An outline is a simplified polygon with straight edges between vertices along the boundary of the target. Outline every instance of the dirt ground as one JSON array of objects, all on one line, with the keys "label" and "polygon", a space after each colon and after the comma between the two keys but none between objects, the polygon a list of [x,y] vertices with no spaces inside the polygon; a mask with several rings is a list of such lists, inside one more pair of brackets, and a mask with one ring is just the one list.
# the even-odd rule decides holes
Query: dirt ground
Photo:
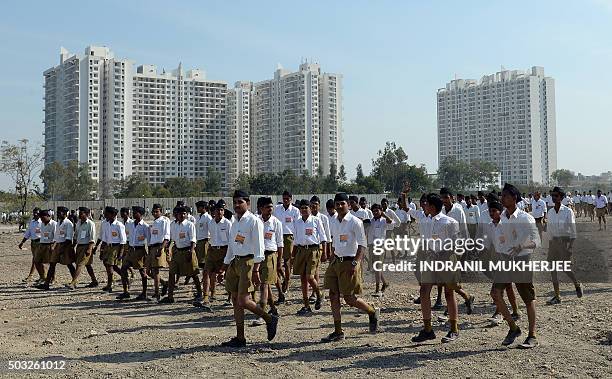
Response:
[{"label": "dirt ground", "polygon": [[[293,280],[290,296],[293,304],[282,306],[278,335],[272,343],[266,340],[264,327],[246,327],[248,347],[236,352],[218,346],[235,334],[231,308],[218,301],[213,304],[214,314],[207,314],[187,303],[192,297],[192,286],[181,286],[176,295],[177,303],[169,305],[132,301],[118,302],[114,300],[116,292],[110,295],[98,289],[80,289],[69,291],[59,287],[70,279],[66,268],[58,265],[59,281],[55,291],[43,292],[21,282],[30,266],[30,251],[15,248],[21,237],[14,230],[0,229],[0,375],[7,377],[49,375],[75,378],[102,377],[241,377],[254,376],[287,377],[342,376],[349,377],[524,377],[612,377],[612,283],[608,275],[612,266],[612,230],[599,233],[595,224],[579,221],[581,241],[574,254],[589,257],[590,261],[577,258],[576,266],[583,269],[582,278],[587,283],[593,262],[598,266],[601,284],[585,283],[585,297],[577,300],[572,284],[562,283],[563,303],[554,307],[544,305],[551,295],[552,286],[549,282],[536,283],[539,347],[529,351],[502,347],[501,342],[507,331],[507,326],[489,327],[488,319],[494,310],[489,295],[490,283],[465,284],[465,288],[476,297],[474,313],[466,316],[464,306],[460,305],[460,339],[444,346],[439,341],[448,328],[440,321],[434,326],[438,339],[431,344],[415,345],[409,340],[422,326],[419,308],[411,302],[419,290],[410,272],[390,276],[391,286],[382,301],[372,297],[372,277],[367,274],[364,298],[380,307],[383,332],[373,335],[367,333],[367,316],[343,307],[343,324],[347,339],[334,345],[317,342],[334,329],[328,302],[310,318],[294,315],[300,307],[297,290],[298,280]],[[8,360],[66,360],[65,369],[61,371],[7,371]],[[96,256],[95,268],[99,279],[104,278],[102,265]],[[521,305],[523,316],[519,323],[525,335],[527,328],[526,312]],[[545,250],[539,249],[537,254],[544,258]],[[138,292],[138,279],[134,284],[134,293]]]}]

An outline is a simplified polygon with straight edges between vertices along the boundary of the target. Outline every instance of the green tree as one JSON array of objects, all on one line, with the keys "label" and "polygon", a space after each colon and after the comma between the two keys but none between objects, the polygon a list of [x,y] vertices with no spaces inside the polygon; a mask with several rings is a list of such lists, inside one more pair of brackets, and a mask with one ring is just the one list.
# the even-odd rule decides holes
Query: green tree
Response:
[{"label": "green tree", "polygon": [[470,163],[472,179],[476,182],[471,184],[475,185],[479,189],[486,185],[490,187],[492,183],[496,182],[496,177],[499,170],[497,166],[494,163],[482,160],[471,160]]},{"label": "green tree", "polygon": [[321,187],[322,192],[327,193],[333,193],[337,191],[338,187],[338,176],[337,167],[335,163],[330,163],[330,171],[328,175],[324,177],[322,183]]},{"label": "green tree", "polygon": [[251,181],[252,179],[250,175],[246,173],[240,173],[234,184],[234,188],[237,189],[241,189],[251,193],[253,192],[251,188]]},{"label": "green tree", "polygon": [[560,186],[563,187],[567,187],[571,185],[575,177],[575,173],[567,169],[557,169],[551,174],[551,178]]},{"label": "green tree", "polygon": [[341,165],[338,172],[338,180],[341,182],[347,181],[347,176],[344,165]]},{"label": "green tree", "polygon": [[165,187],[162,185],[158,186],[156,186],[152,189],[152,193],[154,197],[161,198],[169,198],[173,197],[171,192]]},{"label": "green tree", "polygon": [[43,169],[40,175],[44,185],[44,191],[43,193],[44,197],[50,200],[61,200],[63,195],[66,193],[66,183],[64,179],[65,175],[66,175],[65,168],[60,162],[52,162]]},{"label": "green tree", "polygon": [[402,147],[398,147],[394,142],[386,142],[385,147],[378,151],[377,158],[372,160],[372,169],[371,176],[376,177],[384,186],[384,190],[394,194],[400,193],[406,181],[410,182],[413,190],[418,191],[424,191],[429,190],[432,184],[430,179],[424,166],[416,166],[408,164],[408,157]]},{"label": "green tree", "polygon": [[219,194],[221,190],[222,182],[222,175],[213,167],[209,167],[207,170],[204,185],[205,192],[215,195]]},{"label": "green tree", "polygon": [[43,161],[43,155],[42,150],[38,147],[32,146],[27,139],[22,139],[16,144],[11,144],[4,140],[0,145],[0,173],[5,173],[13,180],[15,187],[15,192],[19,201],[20,210],[25,213],[31,199],[38,189],[34,181],[39,174]]},{"label": "green tree", "polygon": [[164,186],[171,194],[171,197],[186,197],[199,196],[204,188],[204,184],[202,180],[192,180],[188,178],[184,177],[175,177],[166,179]]},{"label": "green tree", "polygon": [[116,198],[128,198],[153,197],[153,190],[150,184],[147,179],[143,176],[138,174],[134,174],[118,182],[117,190],[114,194]]},{"label": "green tree", "polygon": [[470,187],[474,181],[474,177],[470,166],[467,162],[458,160],[453,156],[448,156],[441,161],[438,171],[437,180],[439,186],[448,188],[455,192],[460,192]]},{"label": "green tree", "polygon": [[65,174],[66,172],[65,181],[66,191],[64,196],[66,200],[90,200],[94,198],[97,185],[95,181],[91,177],[87,163],[80,163],[75,160],[68,162],[65,168]]}]

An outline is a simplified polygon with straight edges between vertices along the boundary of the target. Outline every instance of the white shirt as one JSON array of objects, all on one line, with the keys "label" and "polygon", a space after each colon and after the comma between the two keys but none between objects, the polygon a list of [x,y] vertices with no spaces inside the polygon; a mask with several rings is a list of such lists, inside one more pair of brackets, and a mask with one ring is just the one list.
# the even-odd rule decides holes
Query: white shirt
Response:
[{"label": "white shirt", "polygon": [[386,230],[392,230],[399,224],[393,219],[391,219],[391,223],[387,223],[387,220],[383,217],[377,218],[379,219],[372,218],[370,226],[366,232],[367,240],[368,245],[373,245],[375,240],[384,239],[386,238]]},{"label": "white shirt", "polygon": [[75,227],[75,231],[74,238],[77,242],[77,244],[88,244],[92,242],[95,242],[96,238],[95,228],[95,224],[92,220],[88,219],[82,224],[80,218]]},{"label": "white shirt", "polygon": [[23,238],[28,239],[35,240],[39,240],[41,236],[41,227],[42,223],[40,219],[39,218],[35,220],[31,220],[26,231],[25,232]]},{"label": "white shirt", "polygon": [[561,205],[558,213],[554,207],[547,213],[547,231],[554,237],[568,237],[572,239],[576,239],[576,228],[574,212],[568,207],[564,205]]},{"label": "white shirt", "polygon": [[373,218],[373,214],[371,210],[372,209],[370,209],[366,207],[367,208],[363,208],[367,215],[367,219],[371,219]]},{"label": "white shirt", "polygon": [[[401,220],[397,213],[392,210],[393,209],[387,208],[383,213],[393,221],[394,221],[394,227],[398,227],[401,222]],[[404,210],[404,212],[407,216],[407,214]],[[408,219],[409,221],[409,217],[408,215]]]},{"label": "white shirt", "polygon": [[465,238],[469,236],[467,228],[466,217],[462,206],[457,203],[453,203],[450,211],[446,212],[446,209],[443,205],[442,213],[452,218],[459,223],[459,233],[460,237]]},{"label": "white shirt", "polygon": [[54,242],[55,237],[56,223],[57,222],[51,219],[48,224],[45,225],[45,224],[41,222],[41,236],[39,241],[42,243],[49,244]]},{"label": "white shirt", "polygon": [[305,220],[301,217],[294,221],[294,244],[299,246],[314,245],[318,245],[323,242],[327,242],[326,231],[320,218],[315,216],[309,215],[309,217]]},{"label": "white shirt", "polygon": [[394,212],[399,220],[400,220],[400,223],[406,223],[410,220],[410,216],[409,215],[406,211],[402,209],[399,209]]},{"label": "white shirt", "polygon": [[334,250],[334,254],[339,257],[353,257],[357,255],[358,245],[367,248],[367,242],[363,225],[363,222],[357,217],[348,212],[341,221],[337,218],[330,220],[330,225],[332,233],[333,244]]},{"label": "white shirt", "polygon": [[480,219],[480,208],[474,205],[471,205],[468,209],[467,205],[464,209],[467,224],[478,224]]},{"label": "white shirt", "polygon": [[274,207],[273,215],[281,221],[283,225],[283,234],[295,234],[293,229],[295,220],[300,217],[300,213],[298,209],[291,204],[289,206],[286,210],[283,204],[280,204]]},{"label": "white shirt", "polygon": [[531,203],[531,212],[533,217],[535,218],[539,218],[544,217],[547,211],[547,206],[546,202],[542,199],[537,200],[533,199]]},{"label": "white shirt", "polygon": [[188,214],[186,218],[186,220],[190,221],[191,222],[195,225],[196,223],[196,219],[192,214]]},{"label": "white shirt", "polygon": [[149,239],[150,235],[150,228],[148,224],[142,220],[138,224],[134,221],[130,223],[126,226],[126,235],[129,235],[128,242],[130,246],[135,247],[140,247],[145,245]]},{"label": "white shirt", "polygon": [[[514,247],[519,245],[523,246],[531,242],[535,242],[535,247],[539,247],[541,243],[540,240],[534,217],[527,213],[517,208],[514,213],[507,217],[507,209],[502,213],[499,225],[502,229],[497,229],[496,241],[496,252],[504,254],[509,254]],[[521,256],[532,254],[535,249],[529,249],[525,248],[516,255]]]},{"label": "white shirt", "polygon": [[186,219],[180,223],[176,222],[172,222],[170,228],[170,238],[178,249],[184,249],[190,247],[192,243],[196,243],[196,234],[195,225],[191,222]]},{"label": "white shirt", "polygon": [[210,239],[209,242],[210,246],[220,247],[221,246],[227,246],[229,243],[230,230],[232,225],[231,221],[224,217],[223,216],[218,223],[214,218],[209,221],[209,225],[208,227],[210,235]]},{"label": "white shirt", "polygon": [[201,240],[209,238],[209,228],[208,230],[209,221],[213,219],[212,218],[211,215],[207,212],[206,212],[202,214],[199,214],[197,220],[195,224],[196,226],[196,238],[197,240]]},{"label": "white shirt", "polygon": [[329,217],[326,215],[320,212],[318,212],[315,216],[313,213],[313,216],[320,218],[322,222],[325,231],[326,241],[327,243],[331,242],[331,234]]},{"label": "white shirt", "polygon": [[116,219],[123,224],[125,228],[126,238],[126,239],[129,243],[130,239],[130,230],[129,224],[133,223],[133,219],[129,218],[124,222],[123,219],[118,219],[120,218]]},{"label": "white shirt", "polygon": [[546,201],[546,205],[549,207],[555,206],[554,205],[554,203],[552,199],[552,197],[550,194],[546,196],[544,200]]},{"label": "white shirt", "polygon": [[271,215],[267,221],[264,221],[260,215],[263,224],[264,238],[264,249],[267,251],[278,251],[278,247],[284,247],[283,234],[283,227],[281,221],[272,215]]},{"label": "white shirt", "polygon": [[575,195],[573,198],[574,205],[575,204],[580,204],[581,202],[581,197],[579,195]]},{"label": "white shirt", "polygon": [[265,257],[264,252],[264,242],[263,223],[261,219],[248,210],[238,219],[236,215],[236,219],[232,224],[230,230],[230,243],[224,261],[225,264],[229,264],[235,256],[244,256],[254,254],[254,263],[259,263],[263,261]]},{"label": "white shirt", "polygon": [[573,202],[572,197],[568,195],[563,198],[561,204],[567,206],[573,204]]},{"label": "white shirt", "polygon": [[153,221],[150,226],[149,241],[150,245],[162,243],[165,240],[170,241],[170,226],[171,222],[166,216],[161,216]]},{"label": "white shirt", "polygon": [[527,205],[525,201],[523,200],[521,200],[521,201],[517,203],[517,208],[522,209],[520,210],[525,210],[525,209]]},{"label": "white shirt", "polygon": [[590,205],[594,204],[594,195],[587,195],[589,194],[585,195],[583,201]]},{"label": "white shirt", "polygon": [[72,222],[66,217],[61,223],[57,223],[55,232],[54,241],[58,243],[62,243],[67,240],[71,241],[74,233],[74,227]]},{"label": "white shirt", "polygon": [[602,195],[595,198],[595,204],[598,209],[604,208],[607,206],[608,200],[606,196],[602,194]]},{"label": "white shirt", "polygon": [[488,213],[488,204],[486,199],[482,204],[478,199],[476,206],[478,206],[480,210],[480,214],[482,215],[486,210]]},{"label": "white shirt", "polygon": [[126,244],[127,240],[126,232],[125,231],[125,227],[123,223],[116,219],[111,223],[105,220],[102,225],[101,232],[101,240],[108,244]]},{"label": "white shirt", "polygon": [[[429,249],[438,252],[442,251],[443,247],[446,243],[446,240],[450,240],[454,241],[460,237],[459,222],[453,218],[441,212],[432,217],[428,217],[429,221],[424,226],[424,230],[423,237],[428,240],[442,240],[442,243],[429,243]],[[460,207],[462,206],[458,205],[456,206]]]},{"label": "white shirt", "polygon": [[362,208],[360,208],[356,211],[352,211],[354,210],[350,209],[350,213],[354,216],[355,216],[361,220],[370,219],[366,210]]}]

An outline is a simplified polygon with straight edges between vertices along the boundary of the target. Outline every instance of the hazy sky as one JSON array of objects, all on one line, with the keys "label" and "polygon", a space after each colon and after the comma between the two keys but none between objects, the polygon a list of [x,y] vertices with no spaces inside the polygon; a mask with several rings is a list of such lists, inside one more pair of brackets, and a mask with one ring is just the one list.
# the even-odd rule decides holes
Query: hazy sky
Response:
[{"label": "hazy sky", "polygon": [[[109,46],[119,57],[172,70],[181,60],[185,68],[203,68],[210,79],[224,80],[231,84],[239,79],[257,81],[271,78],[278,63],[294,71],[303,58],[319,61],[324,71],[342,73],[344,77],[344,160],[350,177],[360,161],[369,172],[372,157],[390,139],[404,147],[412,164],[424,163],[430,172],[437,170],[436,111],[436,90],[454,77],[479,79],[483,75],[498,71],[502,65],[508,69],[527,69],[534,65],[543,66],[556,83],[558,166],[588,175],[610,170],[612,131],[612,0],[557,1],[318,1],[296,2],[240,1],[148,1],[106,1],[95,3],[79,1],[14,1],[3,4],[0,16],[0,139],[16,140],[25,137],[42,143],[43,119],[43,70],[58,64],[60,45],[81,55],[88,44]],[[10,183],[2,176],[0,188],[5,189]]]}]

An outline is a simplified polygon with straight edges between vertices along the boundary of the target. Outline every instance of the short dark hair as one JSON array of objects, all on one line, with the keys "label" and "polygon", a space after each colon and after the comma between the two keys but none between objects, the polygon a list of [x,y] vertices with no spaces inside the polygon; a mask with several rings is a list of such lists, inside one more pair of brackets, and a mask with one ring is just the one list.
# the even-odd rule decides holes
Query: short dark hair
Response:
[{"label": "short dark hair", "polygon": [[428,204],[430,204],[435,207],[436,211],[439,212],[441,211],[443,206],[443,202],[439,195],[434,193],[431,193],[427,195],[426,200]]},{"label": "short dark hair", "polygon": [[282,194],[283,197],[287,196],[288,197],[292,198],[292,196],[291,192],[290,192],[287,190],[285,190]]}]

